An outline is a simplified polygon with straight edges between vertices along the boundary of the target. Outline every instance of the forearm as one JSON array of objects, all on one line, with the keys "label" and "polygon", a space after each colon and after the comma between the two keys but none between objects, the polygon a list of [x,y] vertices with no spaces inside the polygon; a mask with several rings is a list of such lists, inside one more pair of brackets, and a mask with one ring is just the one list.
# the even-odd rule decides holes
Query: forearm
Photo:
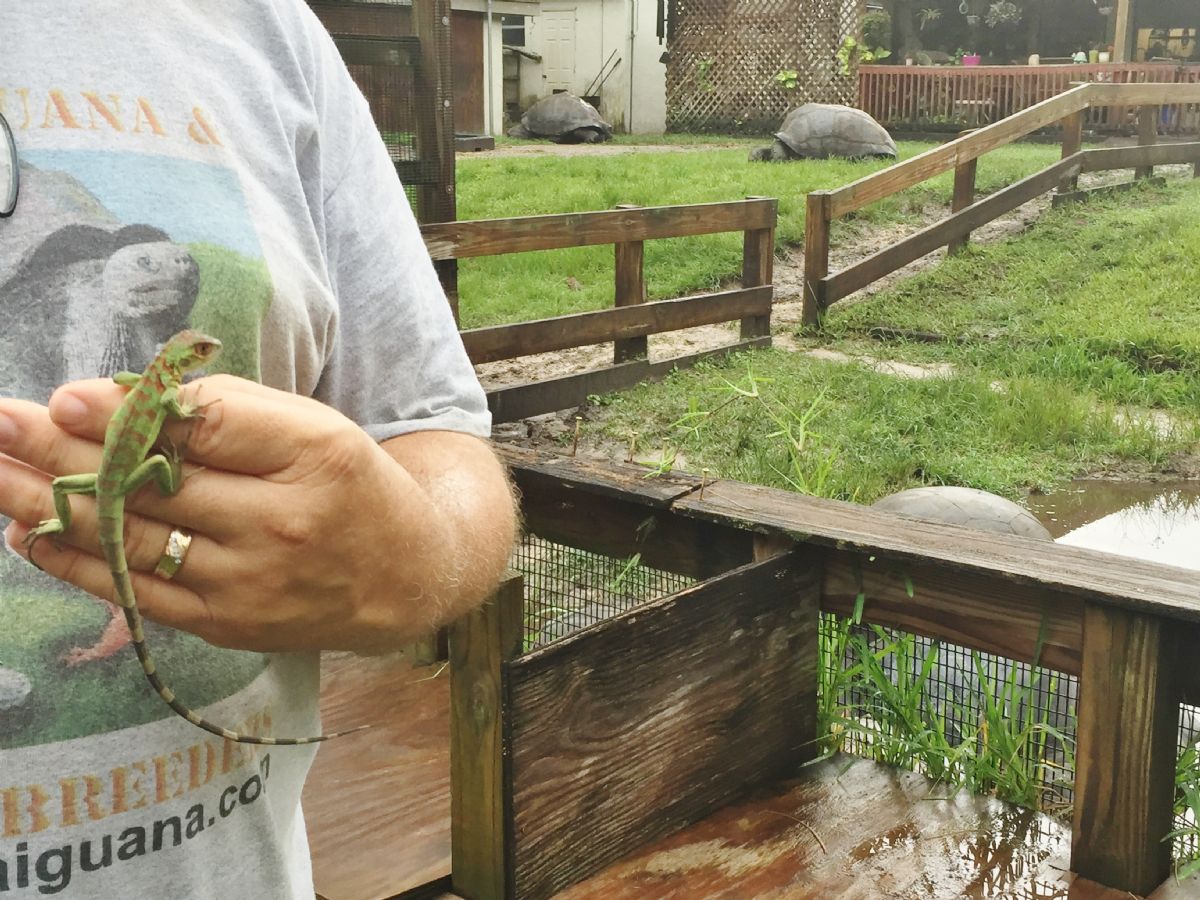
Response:
[{"label": "forearm", "polygon": [[379,643],[398,643],[424,634],[461,616],[488,596],[503,573],[515,538],[516,517],[513,493],[506,475],[487,442],[456,432],[432,431],[407,434],[381,443],[382,450],[403,469],[402,479],[410,480],[417,490],[404,492],[389,526],[395,539],[389,544],[399,551],[383,571],[390,572],[372,595],[373,615],[383,628]]}]

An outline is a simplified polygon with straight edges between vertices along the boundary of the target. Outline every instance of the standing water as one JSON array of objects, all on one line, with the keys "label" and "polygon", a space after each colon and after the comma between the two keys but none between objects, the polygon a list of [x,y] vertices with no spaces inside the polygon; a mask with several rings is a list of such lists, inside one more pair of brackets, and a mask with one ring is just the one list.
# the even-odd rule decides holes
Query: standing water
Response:
[{"label": "standing water", "polygon": [[1200,483],[1192,481],[1150,483],[1083,480],[1073,482],[1066,490],[1028,497],[1027,506],[1058,542],[1194,569],[1200,570]]}]

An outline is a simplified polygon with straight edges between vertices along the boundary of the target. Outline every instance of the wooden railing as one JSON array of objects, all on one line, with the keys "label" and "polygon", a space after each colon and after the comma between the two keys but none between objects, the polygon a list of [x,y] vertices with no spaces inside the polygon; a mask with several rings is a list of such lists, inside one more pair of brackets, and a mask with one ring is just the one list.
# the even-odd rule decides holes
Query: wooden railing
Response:
[{"label": "wooden railing", "polygon": [[[955,130],[999,121],[1062,93],[1081,82],[1114,83],[1190,83],[1200,80],[1200,66],[1184,66],[1168,63],[950,67],[940,66],[859,66],[859,106],[888,129]],[[1172,133],[1194,133],[1200,129],[1200,109],[1185,104],[1167,107],[1161,123],[1163,131]],[[1131,124],[1128,109],[1096,107],[1087,111],[1085,125],[1099,129],[1119,129]]]},{"label": "wooden railing", "polygon": [[[982,128],[836,190],[811,192],[807,197],[804,289],[802,315],[805,326],[816,327],[828,306],[943,245],[952,251],[966,244],[971,231],[1051,189],[1071,189],[1079,173],[1135,166],[1135,177],[1148,177],[1156,164],[1195,163],[1200,171],[1200,142],[1155,145],[1164,106],[1200,103],[1200,84],[1113,84],[1091,83],[1078,86],[1001,121]],[[953,169],[955,174],[951,216],[837,273],[829,273],[830,223],[877,201]],[[977,202],[974,197],[977,158],[1040,129],[1057,124],[1062,125],[1062,160]],[[1091,110],[1114,107],[1138,107],[1139,147],[1081,151],[1084,116]]]},{"label": "wooden railing", "polygon": [[[436,262],[511,253],[608,244],[615,246],[615,308],[461,332],[471,361],[482,363],[614,341],[614,365],[562,378],[544,380],[488,392],[494,421],[509,421],[581,404],[589,395],[622,389],[661,376],[712,354],[770,345],[774,235],[778,202],[768,198],[752,198],[740,201],[651,208],[625,206],[603,211],[429,224],[421,227],[429,254]],[[718,233],[743,231],[743,263],[740,289],[676,299],[646,302],[644,241]],[[717,349],[650,362],[647,335],[734,320],[741,321],[740,340]]]},{"label": "wooden railing", "polygon": [[864,596],[863,619],[1075,674],[1079,688],[1071,870],[1105,885],[1145,896],[1169,876],[1179,703],[1200,700],[1200,671],[1186,661],[1200,636],[1200,575],[1181,569],[1053,543],[929,523],[849,504],[733,482],[708,482],[677,473],[649,481],[639,467],[590,463],[518,451],[504,451],[522,497],[524,526],[535,535],[565,545],[703,579],[694,586],[530,653],[521,653],[520,579],[451,631],[452,708],[453,886],[462,897],[549,897],[653,839],[707,815],[750,787],[791,772],[815,754],[818,611],[847,615]]}]

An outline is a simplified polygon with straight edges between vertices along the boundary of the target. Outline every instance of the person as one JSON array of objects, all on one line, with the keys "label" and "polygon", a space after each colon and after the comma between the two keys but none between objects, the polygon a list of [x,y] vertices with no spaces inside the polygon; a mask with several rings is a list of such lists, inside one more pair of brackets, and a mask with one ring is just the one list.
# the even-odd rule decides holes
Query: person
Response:
[{"label": "person", "polygon": [[[481,603],[504,569],[514,533],[513,499],[505,476],[488,444],[489,414],[400,184],[365,104],[325,31],[302,0],[36,0],[6,7],[0,70],[0,111],[12,129],[20,192],[11,215],[0,219],[0,517],[8,552],[0,553],[0,895],[7,897],[313,897],[300,791],[316,747],[259,747],[222,741],[175,715],[147,686],[127,639],[100,599],[114,596],[89,499],[73,497],[74,523],[61,542],[37,542],[38,572],[22,557],[28,528],[51,514],[50,480],[58,475],[97,471],[105,425],[125,392],[104,375],[144,368],[157,344],[185,326],[214,335],[225,345],[216,372],[185,388],[205,415],[173,436],[187,443],[188,479],[173,498],[144,488],[126,503],[126,553],[160,675],[182,700],[215,722],[251,734],[298,737],[318,734],[319,650],[389,651]],[[338,739],[371,743],[371,730]]]}]

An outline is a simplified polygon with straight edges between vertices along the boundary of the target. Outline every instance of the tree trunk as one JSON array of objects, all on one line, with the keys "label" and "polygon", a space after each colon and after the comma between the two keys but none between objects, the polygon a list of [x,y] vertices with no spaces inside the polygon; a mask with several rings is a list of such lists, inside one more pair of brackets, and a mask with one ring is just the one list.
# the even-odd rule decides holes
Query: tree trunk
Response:
[{"label": "tree trunk", "polygon": [[893,6],[892,19],[893,46],[895,50],[895,61],[902,65],[905,58],[914,55],[921,48],[914,21],[914,0],[895,0]]}]

